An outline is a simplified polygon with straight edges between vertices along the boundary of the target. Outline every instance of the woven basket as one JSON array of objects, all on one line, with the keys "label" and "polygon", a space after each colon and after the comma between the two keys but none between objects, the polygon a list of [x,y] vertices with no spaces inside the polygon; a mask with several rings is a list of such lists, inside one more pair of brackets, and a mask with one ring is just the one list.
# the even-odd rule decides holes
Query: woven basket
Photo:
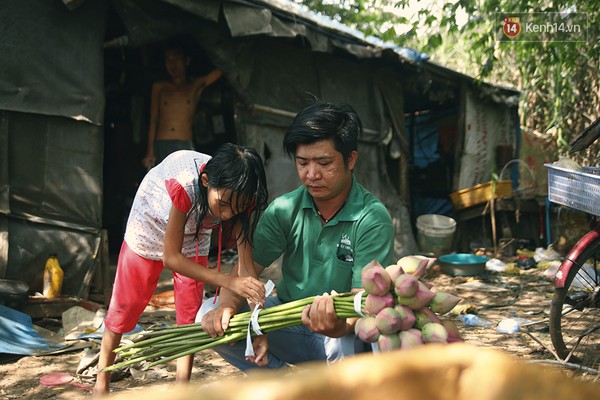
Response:
[{"label": "woven basket", "polygon": [[487,202],[492,199],[492,195],[494,198],[505,197],[512,197],[512,181],[508,180],[503,181],[496,181],[495,191],[493,191],[491,181],[468,188],[457,191],[450,194],[450,198],[456,210],[458,210],[474,206]]}]

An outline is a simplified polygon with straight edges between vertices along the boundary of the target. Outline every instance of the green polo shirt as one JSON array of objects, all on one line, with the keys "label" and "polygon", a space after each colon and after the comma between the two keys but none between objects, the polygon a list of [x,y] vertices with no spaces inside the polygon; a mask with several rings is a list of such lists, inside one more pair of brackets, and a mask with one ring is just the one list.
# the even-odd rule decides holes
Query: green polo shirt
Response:
[{"label": "green polo shirt", "polygon": [[341,293],[362,287],[360,272],[364,266],[376,258],[384,267],[391,263],[393,255],[393,224],[389,213],[383,204],[372,194],[353,179],[352,187],[347,201],[339,213],[323,227],[314,206],[311,197],[303,186],[276,199],[269,205],[258,224],[254,234],[254,260],[261,265],[267,267],[283,254],[282,263],[282,277],[277,287],[278,296],[284,302],[321,294],[334,290]]}]

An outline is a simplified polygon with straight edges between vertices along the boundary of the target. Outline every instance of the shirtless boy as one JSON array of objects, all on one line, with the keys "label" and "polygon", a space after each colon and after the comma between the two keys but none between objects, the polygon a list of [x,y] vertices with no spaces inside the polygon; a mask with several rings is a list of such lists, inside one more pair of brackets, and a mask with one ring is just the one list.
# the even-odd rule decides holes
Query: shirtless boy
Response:
[{"label": "shirtless boy", "polygon": [[165,67],[171,79],[167,81],[160,81],[153,84],[152,89],[147,151],[143,164],[146,170],[159,163],[169,154],[178,150],[194,150],[192,139],[192,124],[198,103],[204,89],[218,80],[222,76],[222,71],[215,69],[206,75],[191,79],[187,75],[187,68],[190,62],[190,57],[180,48],[170,47],[165,52]]}]

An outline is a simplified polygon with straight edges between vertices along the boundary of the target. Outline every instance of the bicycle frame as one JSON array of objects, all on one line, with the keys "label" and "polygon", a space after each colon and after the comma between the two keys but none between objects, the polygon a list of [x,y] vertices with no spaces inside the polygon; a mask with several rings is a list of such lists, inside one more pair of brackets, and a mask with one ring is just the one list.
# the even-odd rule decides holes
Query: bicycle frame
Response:
[{"label": "bicycle frame", "polygon": [[589,244],[591,242],[599,237],[600,237],[600,224],[597,224],[596,227],[582,237],[571,250],[562,262],[558,270],[554,279],[554,285],[558,288],[563,288],[567,277],[570,270],[574,264],[574,261]]}]

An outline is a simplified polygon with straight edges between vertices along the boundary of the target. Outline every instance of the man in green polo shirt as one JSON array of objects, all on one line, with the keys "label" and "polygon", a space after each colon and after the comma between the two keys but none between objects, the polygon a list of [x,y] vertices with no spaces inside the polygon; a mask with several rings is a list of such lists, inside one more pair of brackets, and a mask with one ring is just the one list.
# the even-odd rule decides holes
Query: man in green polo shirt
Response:
[{"label": "man in green polo shirt", "polygon": [[[303,312],[302,325],[268,333],[268,347],[264,337],[258,336],[255,342],[255,357],[244,358],[245,343],[214,348],[222,357],[241,370],[262,366],[277,368],[306,361],[321,360],[336,361],[365,347],[354,338],[353,332],[356,319],[338,319],[335,313],[332,297],[323,293],[358,291],[362,288],[361,269],[371,261],[377,260],[384,266],[391,263],[393,254],[393,225],[388,211],[380,201],[356,181],[353,171],[357,161],[358,136],[363,127],[358,116],[351,106],[317,102],[302,110],[294,119],[286,133],[283,145],[288,155],[293,157],[302,186],[273,200],[262,217],[253,236],[255,266],[258,274],[282,255],[282,277],[276,288],[276,295],[268,297],[264,308],[311,296],[319,296]],[[218,308],[202,317],[203,328],[213,335],[222,335],[230,318],[243,304],[242,300],[223,289]]]}]

